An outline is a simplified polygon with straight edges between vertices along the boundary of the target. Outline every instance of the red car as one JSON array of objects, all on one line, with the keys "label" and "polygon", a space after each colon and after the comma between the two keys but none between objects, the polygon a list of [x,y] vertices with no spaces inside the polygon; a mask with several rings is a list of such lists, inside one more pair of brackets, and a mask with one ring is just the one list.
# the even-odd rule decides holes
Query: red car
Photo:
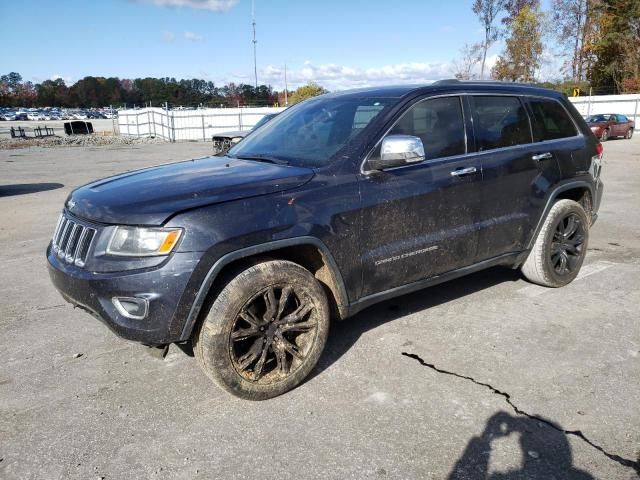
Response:
[{"label": "red car", "polygon": [[586,117],[586,121],[592,131],[602,142],[612,137],[625,137],[627,140],[632,138],[635,125],[633,121],[629,120],[626,116],[618,114],[597,114]]}]

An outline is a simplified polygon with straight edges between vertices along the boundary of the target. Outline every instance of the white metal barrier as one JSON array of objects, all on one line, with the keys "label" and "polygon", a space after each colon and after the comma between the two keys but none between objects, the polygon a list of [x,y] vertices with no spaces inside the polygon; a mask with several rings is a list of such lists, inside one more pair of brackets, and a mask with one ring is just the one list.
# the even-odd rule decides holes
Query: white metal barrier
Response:
[{"label": "white metal barrier", "polygon": [[168,141],[191,140],[210,140],[214,134],[230,131],[238,131],[249,130],[266,114],[281,112],[285,108],[279,107],[218,108],[213,108],[193,110],[166,110],[161,108],[151,107],[140,109],[119,111],[118,116],[118,130],[120,135],[143,137],[158,137]]},{"label": "white metal barrier", "polygon": [[580,113],[585,116],[596,114],[620,114],[624,115],[635,122],[635,130],[640,132],[640,94],[625,94],[621,95],[606,95],[600,96],[570,97],[569,99]]}]

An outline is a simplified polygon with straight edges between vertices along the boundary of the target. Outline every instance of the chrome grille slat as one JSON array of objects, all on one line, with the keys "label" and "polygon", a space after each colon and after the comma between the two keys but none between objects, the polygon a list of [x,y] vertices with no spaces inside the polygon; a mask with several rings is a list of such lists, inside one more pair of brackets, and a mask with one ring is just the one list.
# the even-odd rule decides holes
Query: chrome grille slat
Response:
[{"label": "chrome grille slat", "polygon": [[96,229],[87,226],[69,217],[67,214],[63,213],[60,218],[56,227],[52,240],[52,245],[53,251],[58,257],[66,262],[80,267],[84,267],[92,243],[96,235]]},{"label": "chrome grille slat", "polygon": [[62,235],[67,223],[67,219],[63,216],[58,229],[54,238],[54,242],[55,250],[57,251],[59,250],[59,246]]},{"label": "chrome grille slat", "polygon": [[72,254],[75,250],[76,244],[78,237],[79,229],[83,228],[78,224],[74,224],[69,235],[65,249],[65,260],[70,263],[72,259]]}]

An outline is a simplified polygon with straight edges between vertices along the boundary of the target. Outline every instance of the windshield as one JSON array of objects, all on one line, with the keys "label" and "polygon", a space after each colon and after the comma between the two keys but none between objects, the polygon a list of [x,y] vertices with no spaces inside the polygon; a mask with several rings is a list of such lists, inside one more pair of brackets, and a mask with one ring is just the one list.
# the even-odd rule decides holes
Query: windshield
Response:
[{"label": "windshield", "polygon": [[588,117],[587,118],[586,122],[603,122],[607,121],[607,117],[604,115],[593,115]]},{"label": "windshield", "polygon": [[319,167],[326,164],[349,142],[355,140],[377,115],[397,101],[391,98],[346,98],[321,96],[309,100],[290,108],[271,120],[227,152],[230,157],[271,160],[301,166]]},{"label": "windshield", "polygon": [[275,117],[275,114],[268,114],[264,116],[253,126],[255,127],[251,128],[254,130],[258,128],[269,121]]}]

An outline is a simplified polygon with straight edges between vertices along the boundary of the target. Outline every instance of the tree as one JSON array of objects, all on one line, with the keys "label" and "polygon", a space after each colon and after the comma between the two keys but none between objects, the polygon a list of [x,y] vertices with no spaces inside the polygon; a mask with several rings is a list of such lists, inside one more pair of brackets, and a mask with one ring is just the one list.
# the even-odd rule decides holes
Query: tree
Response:
[{"label": "tree", "polygon": [[314,82],[309,83],[309,84],[302,86],[297,89],[290,95],[289,100],[289,104],[292,105],[300,102],[309,98],[328,93],[328,91],[319,85]]},{"label": "tree", "polygon": [[502,22],[506,27],[511,28],[515,21],[518,16],[523,9],[528,8],[535,11],[539,9],[540,5],[540,0],[506,0],[504,8],[507,14],[502,18]]},{"label": "tree", "polygon": [[640,78],[640,22],[640,2],[636,0],[598,0],[593,6],[597,24],[594,29],[597,33],[590,44],[595,60],[589,67],[588,77],[595,88],[612,93],[619,93],[625,90],[625,79],[636,79]]},{"label": "tree", "polygon": [[483,59],[486,54],[486,51],[483,52],[483,45],[477,44],[471,44],[465,43],[460,52],[460,58],[454,62],[454,74],[456,79],[463,80],[470,80],[476,78],[476,75],[473,71],[474,67]]},{"label": "tree", "polygon": [[585,42],[593,25],[591,17],[593,10],[592,5],[595,0],[553,0],[552,7],[553,13],[552,17],[555,27],[557,42],[563,49],[563,53],[567,58],[564,69],[570,73],[571,79],[577,82],[585,79],[586,73],[586,68],[588,57],[585,47]]},{"label": "tree", "polygon": [[484,40],[481,46],[482,50],[481,69],[480,77],[484,79],[484,74],[486,61],[487,51],[499,37],[499,29],[494,24],[497,17],[504,9],[506,4],[506,0],[475,0],[473,7],[473,11],[478,17],[485,33]]},{"label": "tree", "polygon": [[535,73],[539,69],[543,50],[542,35],[542,26],[543,16],[538,7],[532,8],[528,4],[513,10],[516,14],[510,24],[510,35],[506,40],[505,50],[498,60],[492,71],[492,76],[497,79],[502,80],[532,82],[535,78]]}]

